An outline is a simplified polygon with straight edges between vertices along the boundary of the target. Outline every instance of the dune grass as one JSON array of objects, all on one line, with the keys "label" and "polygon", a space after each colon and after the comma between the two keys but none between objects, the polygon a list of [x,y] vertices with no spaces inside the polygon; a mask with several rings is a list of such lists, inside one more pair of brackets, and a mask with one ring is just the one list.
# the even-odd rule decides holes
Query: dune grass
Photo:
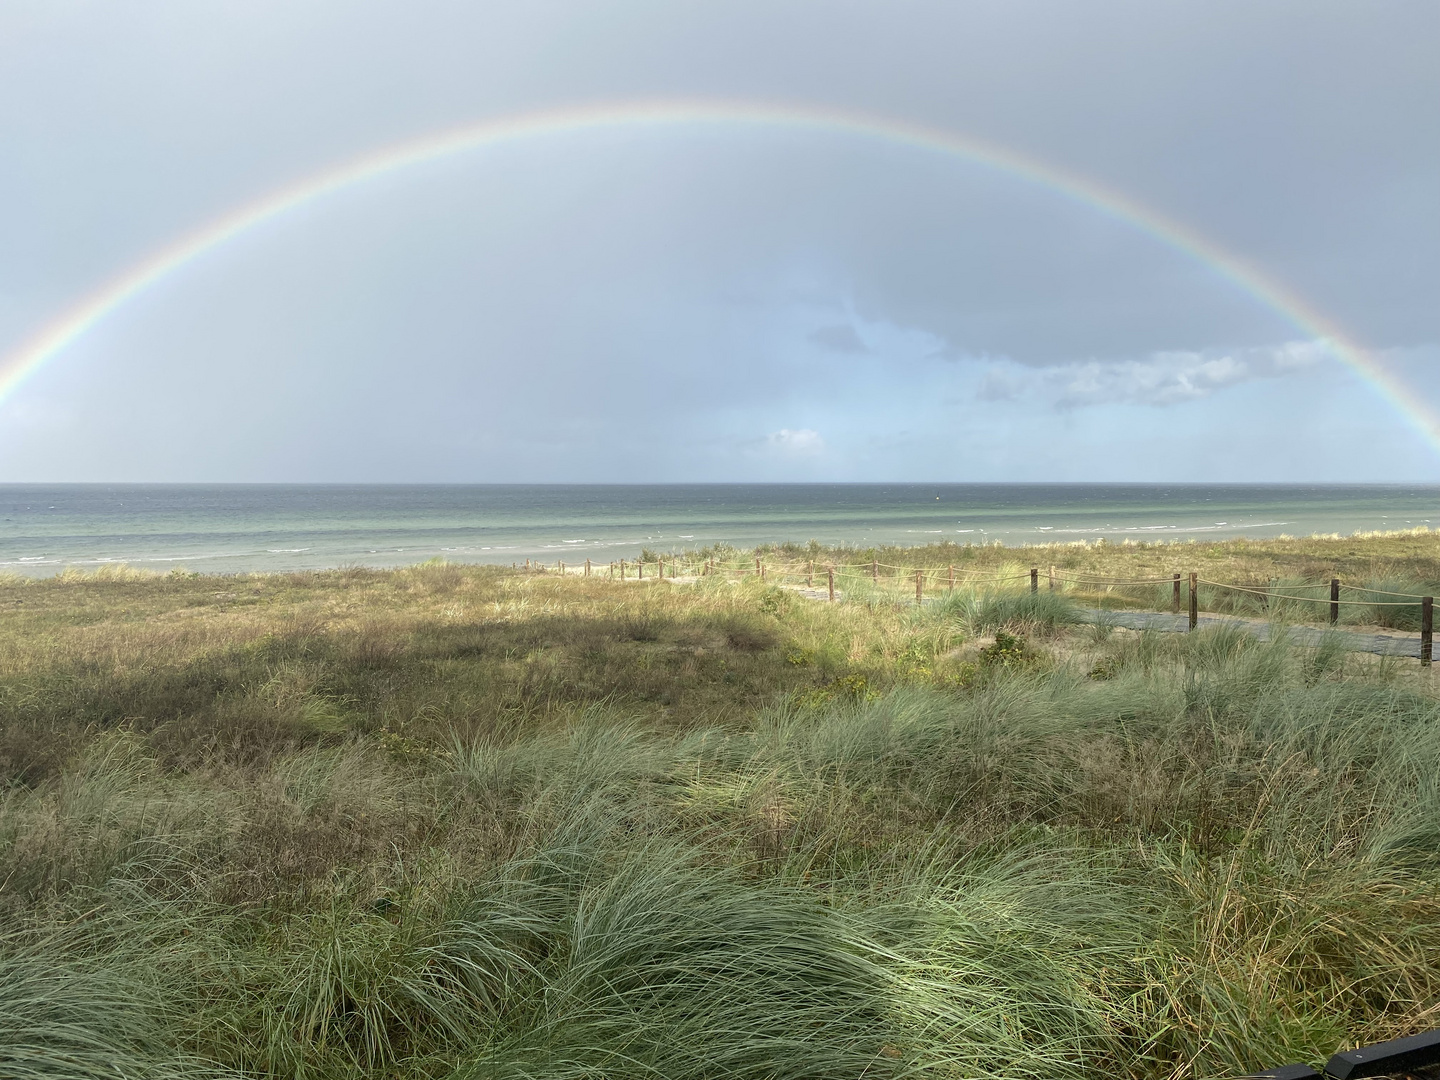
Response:
[{"label": "dune grass", "polygon": [[1298,650],[1222,627],[1181,636],[1074,627],[1071,598],[1025,591],[958,592],[921,610],[875,589],[830,606],[754,580],[626,583],[434,565],[403,570],[258,577],[77,577],[0,586],[10,620],[0,639],[0,1075],[22,1077],[756,1077],[1223,1077],[1290,1060],[1321,1060],[1338,1047],[1440,1025],[1440,711],[1428,677],[1329,648]]},{"label": "dune grass", "polygon": [[[1340,623],[1418,631],[1420,605],[1393,594],[1440,595],[1440,532],[1422,528],[1389,533],[1199,542],[1062,543],[1013,547],[947,543],[919,547],[827,548],[817,543],[770,545],[751,553],[722,548],[698,553],[699,558],[739,570],[752,567],[757,554],[767,563],[771,580],[799,581],[814,568],[822,581],[826,566],[837,565],[840,586],[858,595],[885,596],[893,600],[914,596],[914,568],[928,569],[924,588],[930,597],[947,591],[952,574],[961,585],[969,578],[1007,577],[1020,586],[1032,568],[1038,570],[1041,590],[1055,590],[1084,606],[1169,610],[1173,602],[1173,574],[1200,576],[1199,609],[1219,614],[1320,624],[1328,620],[1329,581],[1336,577],[1343,583]],[[1268,596],[1228,589],[1224,585],[1283,594]],[[1107,585],[1099,582],[1144,582],[1136,585]]]}]

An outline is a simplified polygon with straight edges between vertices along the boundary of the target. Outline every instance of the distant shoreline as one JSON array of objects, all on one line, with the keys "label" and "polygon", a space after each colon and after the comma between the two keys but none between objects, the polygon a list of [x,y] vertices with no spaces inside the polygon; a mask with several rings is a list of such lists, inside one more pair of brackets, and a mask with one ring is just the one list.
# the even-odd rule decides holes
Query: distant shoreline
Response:
[{"label": "distant shoreline", "polygon": [[913,548],[938,543],[1015,547],[1072,543],[1179,543],[1238,537],[1353,535],[1440,526],[1440,485],[1272,485],[1032,484],[476,485],[0,485],[0,572],[34,576],[112,565],[225,573],[298,571],[350,566],[406,566],[436,558],[465,563],[602,562],[639,557],[645,550],[675,553],[727,546],[742,550],[812,541],[834,549]]},{"label": "distant shoreline", "polygon": [[[713,559],[773,558],[786,565],[848,563],[858,559],[928,566],[1030,563],[1043,566],[1062,561],[1069,556],[1107,553],[1148,562],[1176,562],[1181,552],[1270,554],[1279,559],[1343,560],[1357,544],[1367,549],[1389,548],[1395,557],[1406,554],[1440,563],[1440,529],[1422,526],[1403,529],[1254,537],[1162,538],[1158,537],[1014,543],[942,541],[928,544],[836,545],[765,543],[746,548],[724,545],[660,550],[645,548],[634,554],[589,561],[596,574],[620,562],[650,564],[658,559],[697,562]],[[60,566],[48,573],[16,571],[12,566],[0,566],[0,580],[45,580],[59,576],[100,581],[151,580],[168,574],[222,578],[353,572],[394,572],[426,566],[493,567],[581,573],[587,559],[541,559],[481,560],[433,556],[410,561],[368,565],[349,563],[291,569],[206,570],[177,560],[174,565],[157,567],[117,560]]]}]

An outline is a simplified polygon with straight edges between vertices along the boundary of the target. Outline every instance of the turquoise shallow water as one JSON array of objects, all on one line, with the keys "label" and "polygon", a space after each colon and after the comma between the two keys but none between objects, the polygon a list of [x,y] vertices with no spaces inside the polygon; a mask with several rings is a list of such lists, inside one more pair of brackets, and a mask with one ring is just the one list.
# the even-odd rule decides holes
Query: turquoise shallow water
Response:
[{"label": "turquoise shallow water", "polygon": [[716,485],[568,485],[0,485],[0,570],[37,576],[117,562],[157,569],[178,567],[207,572],[276,571],[349,565],[392,566],[438,557],[469,562],[610,560],[635,556],[644,548],[674,552],[723,542],[745,548],[766,542],[881,543],[920,544],[941,541],[1018,544],[1051,541],[1195,538],[1343,533],[1440,525],[1440,486],[1241,485],[861,484]]}]

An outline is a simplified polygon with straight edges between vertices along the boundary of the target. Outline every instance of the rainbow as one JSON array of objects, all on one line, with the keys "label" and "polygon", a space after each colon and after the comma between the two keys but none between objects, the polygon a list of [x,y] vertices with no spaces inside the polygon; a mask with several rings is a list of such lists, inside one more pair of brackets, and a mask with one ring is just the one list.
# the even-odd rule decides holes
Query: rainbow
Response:
[{"label": "rainbow", "polygon": [[251,229],[316,200],[384,175],[484,147],[600,129],[637,129],[703,125],[734,125],[802,129],[870,139],[967,160],[1053,191],[1140,231],[1197,261],[1289,320],[1307,337],[1324,341],[1330,352],[1374,387],[1438,453],[1440,449],[1440,418],[1338,326],[1289,289],[1187,227],[1094,182],[1007,149],[940,129],[882,117],[821,108],[740,101],[695,100],[613,103],[521,113],[427,135],[364,154],[261,197],[199,227],[125,270],[64,312],[0,361],[0,404],[9,398],[24,380],[118,308],[163,279]]}]

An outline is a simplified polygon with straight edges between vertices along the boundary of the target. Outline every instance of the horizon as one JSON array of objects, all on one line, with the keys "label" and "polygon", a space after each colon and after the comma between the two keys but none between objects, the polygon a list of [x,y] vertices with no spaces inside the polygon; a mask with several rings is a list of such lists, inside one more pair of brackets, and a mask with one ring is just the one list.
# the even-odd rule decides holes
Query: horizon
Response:
[{"label": "horizon", "polygon": [[0,481],[0,490],[12,487],[340,487],[352,488],[365,487],[571,487],[594,488],[708,487],[1080,487],[1171,487],[1298,488],[1302,487],[1409,488],[1440,487],[1440,481],[1338,481],[1316,480],[1272,481],[1068,480],[974,480],[946,481],[908,480],[758,480],[639,481],[629,482],[552,480],[544,481],[367,481],[363,480],[231,481],[186,480],[182,481]]}]

